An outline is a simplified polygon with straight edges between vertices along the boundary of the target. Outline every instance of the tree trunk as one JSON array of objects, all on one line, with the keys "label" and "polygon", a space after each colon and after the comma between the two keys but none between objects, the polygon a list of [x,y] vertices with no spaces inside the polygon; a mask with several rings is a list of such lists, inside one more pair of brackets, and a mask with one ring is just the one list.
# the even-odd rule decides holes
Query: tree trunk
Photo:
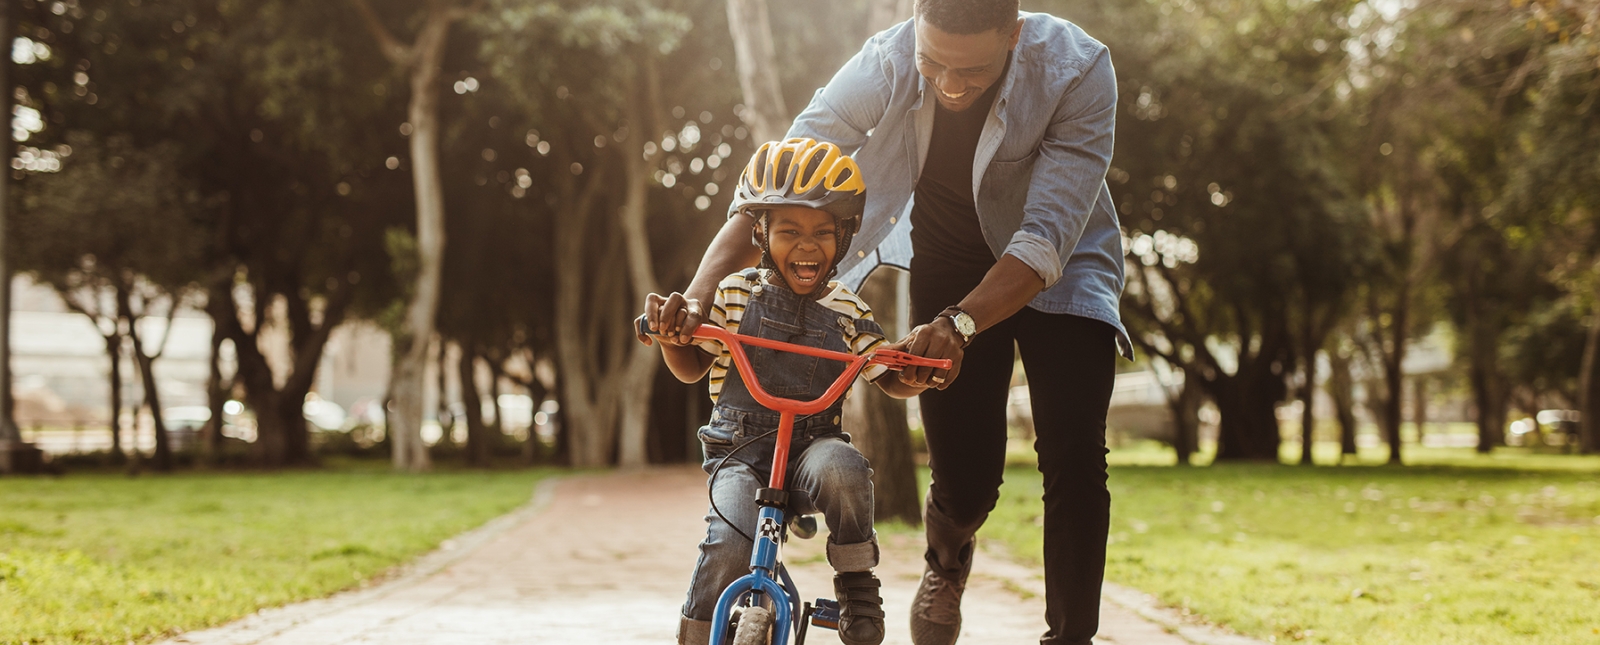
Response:
[{"label": "tree trunk", "polygon": [[391,373],[391,391],[396,400],[392,423],[393,463],[396,469],[417,472],[429,469],[432,463],[421,439],[425,370],[433,337],[442,284],[442,263],[445,246],[444,205],[439,165],[439,87],[441,66],[451,24],[464,16],[467,11],[443,2],[429,2],[423,24],[413,44],[405,46],[393,38],[365,0],[353,0],[385,56],[408,72],[411,88],[407,120],[412,129],[409,144],[416,207],[418,270],[401,334],[395,341],[407,343],[397,354]]},{"label": "tree trunk", "polygon": [[1428,381],[1425,377],[1420,376],[1412,378],[1412,418],[1416,433],[1416,445],[1422,445],[1425,435],[1425,427],[1428,417],[1427,410],[1429,395]]},{"label": "tree trunk", "polygon": [[[630,290],[625,290],[632,305],[621,312],[630,332],[635,313],[650,292],[658,291],[648,233],[648,192],[652,181],[653,164],[635,156],[627,158],[628,175],[624,198],[619,214],[619,223],[625,246]],[[651,392],[655,375],[661,363],[657,350],[623,336],[618,342],[627,347],[628,362],[620,384],[628,394],[620,397],[619,465],[626,467],[642,467],[648,464],[648,448]],[[654,74],[654,67],[648,67],[647,73]]]},{"label": "tree trunk", "polygon": [[[654,377],[661,362],[657,349],[637,342],[632,323],[648,293],[658,290],[649,238],[649,193],[658,157],[650,154],[619,153],[610,163],[596,163],[593,171],[585,174],[580,165],[573,166],[582,177],[556,187],[571,208],[556,224],[556,265],[567,269],[556,274],[555,355],[560,374],[561,425],[558,446],[567,452],[571,465],[582,467],[602,466],[615,459],[622,467],[642,467],[648,464],[651,393]],[[636,52],[642,64],[632,80],[638,99],[627,104],[626,120],[648,130],[656,120],[654,110],[659,81],[653,56],[648,50]],[[614,168],[622,171],[620,196],[606,174]],[[614,218],[597,219],[594,214],[616,204]]]},{"label": "tree trunk", "polygon": [[1478,442],[1476,449],[1479,454],[1488,454],[1497,446],[1503,444],[1505,423],[1507,414],[1508,393],[1503,385],[1497,364],[1498,356],[1498,335],[1491,332],[1482,312],[1475,292],[1469,292],[1467,306],[1469,345],[1469,380],[1477,410]]},{"label": "tree trunk", "polygon": [[1493,448],[1503,442],[1503,436],[1507,401],[1500,388],[1497,377],[1492,367],[1480,364],[1484,359],[1475,352],[1469,372],[1469,378],[1475,403],[1479,435],[1476,449],[1478,453],[1485,454],[1492,452]]},{"label": "tree trunk", "polygon": [[1393,324],[1389,331],[1391,335],[1388,351],[1384,352],[1384,371],[1386,392],[1381,423],[1389,448],[1388,464],[1403,465],[1401,429],[1403,410],[1403,362],[1407,345],[1407,332],[1409,325],[1409,283],[1403,283],[1392,316]]},{"label": "tree trunk", "polygon": [[[565,407],[558,405],[557,410],[550,421],[556,425],[552,440],[554,444],[549,464],[562,466],[570,466],[574,463],[570,424],[568,420],[568,414]],[[555,389],[555,397],[558,402],[566,401],[565,389],[558,380]]]},{"label": "tree trunk", "polygon": [[1315,437],[1314,432],[1315,418],[1313,409],[1315,389],[1313,380],[1315,375],[1314,364],[1306,368],[1306,373],[1307,382],[1302,386],[1300,394],[1302,403],[1301,422],[1301,448],[1300,465],[1314,466],[1313,450]]},{"label": "tree trunk", "polygon": [[780,78],[766,0],[727,0],[728,22],[734,45],[738,71],[745,109],[740,118],[750,127],[756,145],[768,141],[780,140],[784,137],[790,121],[779,83]]},{"label": "tree trunk", "polygon": [[1248,368],[1241,366],[1240,372],[1234,375],[1221,377],[1210,386],[1211,394],[1221,416],[1216,461],[1277,461],[1280,438],[1274,405],[1280,397],[1272,395],[1270,389],[1261,387],[1266,381],[1251,371],[1268,371],[1261,367]]},{"label": "tree trunk", "polygon": [[[293,392],[286,389],[271,398],[270,407],[265,408],[268,423],[277,428],[277,433],[280,437],[282,456],[279,462],[285,464],[311,465],[309,426],[303,411],[307,391]],[[262,412],[258,410],[258,424],[261,420]]]},{"label": "tree trunk", "polygon": [[219,326],[214,326],[210,345],[209,370],[207,385],[209,420],[205,425],[201,439],[201,450],[203,458],[209,462],[215,462],[220,455],[223,437],[222,432],[225,422],[225,406],[232,388],[225,382],[221,366],[221,351],[226,332]]},{"label": "tree trunk", "polygon": [[[237,363],[234,379],[244,387],[245,398],[257,419],[257,439],[252,448],[253,457],[264,466],[313,465],[309,435],[303,412],[303,404],[311,388],[331,331],[340,323],[353,295],[350,283],[338,283],[324,301],[319,323],[311,323],[311,306],[296,293],[281,294],[289,303],[288,309],[292,363],[280,387],[272,367],[258,346],[258,335],[265,323],[265,308],[258,308],[253,329],[245,331],[231,289],[213,289],[207,311],[234,346]],[[258,286],[254,298],[271,298]]]},{"label": "tree trunk", "polygon": [[[164,472],[172,470],[173,462],[170,441],[164,422],[156,380],[152,370],[154,359],[144,351],[143,340],[138,329],[138,318],[132,311],[127,290],[119,287],[117,296],[119,314],[127,324],[128,334],[132,344],[133,353],[140,375],[146,405],[151,416],[155,440],[152,466],[155,470]],[[170,336],[170,327],[165,333]],[[175,301],[172,306],[177,306]]]},{"label": "tree trunk", "polygon": [[1340,428],[1341,462],[1345,456],[1353,456],[1357,454],[1356,436],[1358,428],[1354,410],[1354,379],[1351,372],[1352,357],[1343,349],[1329,352],[1330,372],[1328,383],[1329,394],[1332,399]]},{"label": "tree trunk", "polygon": [[1300,465],[1314,466],[1313,458],[1315,417],[1314,404],[1317,366],[1316,361],[1320,343],[1316,336],[1313,307],[1306,307],[1305,318],[1302,322],[1301,352],[1303,365],[1302,370],[1303,382],[1300,392],[1302,405],[1301,418],[1301,448]]},{"label": "tree trunk", "polygon": [[[120,417],[122,406],[122,387],[121,379],[122,337],[120,333],[115,332],[104,337],[109,365],[109,383],[110,395],[109,402],[110,418],[111,450],[114,460],[119,462],[126,458],[121,444],[120,429],[121,431]],[[117,323],[113,322],[113,328]]]},{"label": "tree trunk", "polygon": [[[0,172],[0,447],[8,443],[21,443],[21,433],[15,422],[12,388],[10,319],[11,315],[11,272],[10,249],[13,243],[8,241],[8,224],[10,207],[12,203],[10,194],[11,171]],[[10,3],[5,3],[0,9],[0,42],[12,43],[13,30]],[[0,61],[0,87],[9,88],[11,61],[8,57]],[[11,91],[0,92],[0,113],[11,115],[14,100]],[[7,138],[5,157],[10,158],[13,153],[13,143]]]},{"label": "tree trunk", "polygon": [[[565,217],[556,220],[556,266],[569,268],[556,274],[555,303],[555,350],[560,373],[560,409],[566,450],[572,467],[598,467],[610,464],[617,447],[619,412],[618,397],[634,395],[626,390],[626,367],[636,350],[619,346],[622,325],[632,327],[630,313],[637,305],[624,290],[627,267],[593,261],[598,257],[627,257],[622,242],[614,232],[614,222],[595,221],[594,212],[603,208],[602,196],[608,193],[604,165],[598,165]],[[632,341],[631,334],[627,340],[645,349],[654,349]],[[650,355],[652,364],[660,360]]]},{"label": "tree trunk", "polygon": [[[876,386],[859,381],[844,405],[844,427],[852,436],[852,441],[872,465],[876,516],[883,519],[900,519],[915,527],[921,521],[921,507],[914,454],[904,401],[889,396]],[[899,315],[899,303],[903,293],[900,287],[900,271],[881,266],[867,278],[859,295],[873,310],[874,318],[884,329],[890,339],[902,338],[904,324]]]},{"label": "tree trunk", "polygon": [[448,395],[449,355],[448,342],[441,336],[438,345],[438,351],[435,362],[436,388],[437,395],[435,409],[436,420],[441,432],[440,438],[435,445],[449,448],[455,446],[454,430],[457,420],[451,408]]},{"label": "tree trunk", "polygon": [[1581,451],[1586,454],[1600,453],[1600,306],[1596,306],[1592,312],[1580,369],[1579,392]]},{"label": "tree trunk", "polygon": [[485,358],[490,372],[489,395],[492,408],[493,422],[490,426],[496,440],[502,440],[505,436],[505,426],[502,407],[499,400],[501,393],[501,372],[499,368],[499,362],[497,358]]},{"label": "tree trunk", "polygon": [[1199,412],[1204,396],[1199,378],[1192,375],[1187,370],[1183,370],[1184,382],[1176,396],[1167,395],[1168,404],[1173,416],[1174,430],[1173,446],[1176,454],[1177,465],[1188,466],[1192,464],[1192,456],[1198,449]]},{"label": "tree trunk", "polygon": [[476,355],[471,344],[463,341],[459,346],[461,351],[458,362],[461,396],[467,424],[467,464],[474,467],[486,467],[490,465],[492,438],[482,413],[482,401],[476,382]]}]

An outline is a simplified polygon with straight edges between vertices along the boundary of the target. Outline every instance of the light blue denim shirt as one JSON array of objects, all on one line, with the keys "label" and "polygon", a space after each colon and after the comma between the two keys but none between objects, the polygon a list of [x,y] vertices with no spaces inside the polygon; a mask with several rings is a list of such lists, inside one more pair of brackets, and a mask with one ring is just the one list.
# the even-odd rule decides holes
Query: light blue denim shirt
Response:
[{"label": "light blue denim shirt", "polygon": [[[1130,359],[1133,351],[1117,309],[1125,281],[1121,232],[1105,178],[1112,154],[1118,88],[1107,48],[1071,23],[1047,14],[1023,13],[1024,29],[978,142],[972,182],[982,232],[996,258],[1010,253],[1038,272],[1047,286],[1028,306],[1044,312],[1072,314],[1106,322],[1117,329],[1119,350]],[[841,281],[855,289],[879,263],[908,268],[911,255],[908,215],[929,145],[936,105],[915,65],[915,35],[911,20],[874,35],[813,98],[789,130],[788,137],[806,137],[838,144],[858,161],[869,190],[863,225],[850,254],[840,264]]]}]

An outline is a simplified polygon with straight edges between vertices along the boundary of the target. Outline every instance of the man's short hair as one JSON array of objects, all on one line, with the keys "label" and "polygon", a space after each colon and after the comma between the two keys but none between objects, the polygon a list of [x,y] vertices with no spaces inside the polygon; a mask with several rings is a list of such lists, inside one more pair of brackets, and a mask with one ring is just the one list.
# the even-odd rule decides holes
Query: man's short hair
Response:
[{"label": "man's short hair", "polygon": [[916,0],[916,15],[941,31],[952,34],[963,35],[977,34],[997,29],[1008,35],[1014,28],[1020,12],[1020,0]]}]

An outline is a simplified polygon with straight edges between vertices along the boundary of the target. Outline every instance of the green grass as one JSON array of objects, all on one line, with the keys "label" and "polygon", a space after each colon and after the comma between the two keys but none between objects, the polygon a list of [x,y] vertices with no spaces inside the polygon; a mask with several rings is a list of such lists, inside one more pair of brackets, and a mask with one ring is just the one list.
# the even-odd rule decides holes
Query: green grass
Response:
[{"label": "green grass", "polygon": [[0,644],[146,642],[181,631],[220,624],[263,608],[322,596],[367,582],[394,566],[438,546],[441,541],[529,501],[534,483],[549,471],[442,472],[412,477],[370,466],[315,472],[236,474],[194,474],[134,478],[118,475],[75,475],[63,478],[0,479]]},{"label": "green grass", "polygon": [[[1304,467],[1256,464],[1186,468],[1114,464],[1109,474],[1113,506],[1106,578],[1155,594],[1163,603],[1268,641],[1355,644],[1458,644],[1537,643],[1541,645],[1600,642],[1600,458],[1505,453],[1483,458],[1462,449],[1409,450],[1407,466]],[[1008,471],[1002,499],[983,532],[1023,559],[1040,562],[1041,477],[1031,466],[1018,464]],[[1158,451],[1143,448],[1112,453],[1115,464],[1148,464]],[[1384,455],[1363,454],[1363,461],[1380,461]]]}]

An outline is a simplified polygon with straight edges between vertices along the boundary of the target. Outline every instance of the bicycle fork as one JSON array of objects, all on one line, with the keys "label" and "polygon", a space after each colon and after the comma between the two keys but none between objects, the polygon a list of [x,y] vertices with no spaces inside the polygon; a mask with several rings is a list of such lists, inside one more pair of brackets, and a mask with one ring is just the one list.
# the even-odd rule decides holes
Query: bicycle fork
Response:
[{"label": "bicycle fork", "polygon": [[[793,625],[793,616],[789,591],[778,580],[775,574],[778,570],[777,557],[782,534],[784,511],[764,504],[760,511],[755,545],[751,560],[752,572],[731,583],[721,594],[715,608],[711,625],[711,644],[725,643],[732,610],[745,593],[752,594],[753,600],[763,593],[773,599],[774,623],[772,645],[787,645]],[[762,489],[762,497],[766,498],[772,489]]]}]

